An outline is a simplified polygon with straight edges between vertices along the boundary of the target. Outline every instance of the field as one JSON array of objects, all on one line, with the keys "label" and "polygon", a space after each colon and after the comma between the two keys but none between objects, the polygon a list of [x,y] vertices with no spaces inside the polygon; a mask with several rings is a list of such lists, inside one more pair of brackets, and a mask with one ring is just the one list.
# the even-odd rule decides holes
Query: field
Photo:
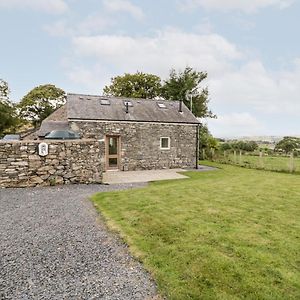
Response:
[{"label": "field", "polygon": [[236,164],[242,166],[250,168],[277,171],[289,172],[292,166],[293,172],[300,173],[300,158],[293,158],[292,163],[290,157],[278,156],[263,156],[261,159],[259,156],[249,155],[242,155],[241,158],[238,152],[235,159],[233,154],[229,154],[224,159],[224,155],[216,155],[214,160],[220,162],[232,164]]},{"label": "field", "polygon": [[227,165],[212,164],[218,166],[219,170],[207,172],[188,172],[189,179],[155,182],[142,189],[96,194],[92,199],[95,206],[106,219],[109,227],[118,232],[130,247],[132,252],[152,274],[156,281],[162,295],[172,299],[300,299],[300,220],[299,215],[300,179],[299,175],[279,173],[248,169]]}]

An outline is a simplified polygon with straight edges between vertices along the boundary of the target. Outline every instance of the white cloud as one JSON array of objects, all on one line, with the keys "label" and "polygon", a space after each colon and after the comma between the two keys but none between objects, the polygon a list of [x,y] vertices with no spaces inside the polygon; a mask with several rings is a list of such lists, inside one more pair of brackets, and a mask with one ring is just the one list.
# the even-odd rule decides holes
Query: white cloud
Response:
[{"label": "white cloud", "polygon": [[240,51],[235,46],[219,35],[215,34],[205,35],[200,35],[187,33],[172,29],[168,29],[157,33],[154,37],[139,37],[108,35],[101,35],[89,37],[84,36],[73,38],[73,44],[78,56],[93,57],[98,60],[104,61],[119,69],[130,72],[134,72],[140,70],[157,73],[161,75],[166,76],[171,68],[183,68],[188,65],[203,70],[209,70],[211,74],[223,72],[230,67],[230,61],[242,58]]},{"label": "white cloud", "polygon": [[194,28],[198,33],[203,34],[210,34],[214,32],[214,27],[212,23],[209,19],[205,18],[198,24]]},{"label": "white cloud", "polygon": [[[87,69],[86,69],[82,67],[74,67],[69,71],[67,75],[71,80],[72,81],[77,84],[84,85],[85,87],[93,89],[94,87],[94,81],[99,79],[100,80],[102,79],[95,75],[98,73],[96,69],[95,68]],[[98,82],[98,91],[100,91],[100,86]]]},{"label": "white cloud", "polygon": [[280,9],[283,9],[293,4],[294,0],[178,0],[178,5],[181,10],[189,10],[194,9],[197,7],[201,7],[208,10],[218,10],[227,12],[228,11],[241,11],[247,13],[253,13],[261,9],[272,6],[277,7]]},{"label": "white cloud", "polygon": [[107,10],[111,12],[123,12],[128,13],[137,19],[142,19],[144,18],[144,14],[141,8],[135,5],[129,1],[127,0],[103,0],[103,4],[106,9]]},{"label": "white cloud", "polygon": [[116,23],[115,22],[112,18],[110,18],[102,15],[98,13],[96,14],[92,14],[90,15],[81,22],[80,21],[77,27],[77,34],[93,34],[101,32],[106,29],[110,26]]},{"label": "white cloud", "polygon": [[72,28],[67,25],[66,21],[62,20],[60,20],[51,24],[44,26],[44,28],[51,36],[60,37],[64,37],[69,35],[73,35],[74,31]]},{"label": "white cloud", "polygon": [[60,20],[48,25],[44,26],[44,28],[50,35],[60,37],[68,36],[85,35],[98,34],[102,32],[114,24],[114,21],[110,18],[105,17],[100,14],[91,14],[81,21],[80,21],[75,24],[71,24],[66,20]]},{"label": "white cloud", "polygon": [[72,62],[68,61],[62,61],[62,65],[64,65],[66,71],[66,75],[70,82],[72,86],[69,90],[74,93],[98,94],[102,94],[103,87],[109,84],[111,79],[114,75],[111,70],[107,67],[101,64],[93,63],[88,67],[86,65],[78,63],[77,65]]},{"label": "white cloud", "polygon": [[[99,93],[104,84],[108,84],[111,77],[127,72],[132,73],[138,71],[153,73],[165,78],[167,77],[171,68],[180,69],[190,66],[200,71],[208,71],[209,78],[206,83],[209,87],[211,101],[210,105],[214,113],[220,116],[218,120],[210,122],[214,128],[219,128],[218,135],[245,135],[272,132],[268,123],[273,118],[280,118],[282,123],[284,118],[288,120],[290,128],[296,128],[290,123],[300,117],[300,58],[296,60],[290,70],[280,70],[276,72],[268,70],[261,61],[252,57],[247,49],[241,49],[220,35],[214,34],[194,34],[172,29],[168,29],[158,32],[153,37],[141,37],[110,35],[84,36],[73,38],[72,66],[67,68],[68,76],[77,84],[88,87],[91,92]],[[84,66],[82,61],[88,61],[92,67]],[[81,67],[76,70],[76,65]]]},{"label": "white cloud", "polygon": [[242,107],[245,109],[259,112],[267,115],[272,114],[283,114],[300,118],[300,84],[300,60],[296,60],[293,69],[289,71],[281,71],[277,73],[268,72],[264,66],[260,61],[251,61],[245,64],[241,67],[233,71],[228,72],[219,77],[213,78],[210,85],[211,96],[214,100],[214,107],[220,107],[226,105],[237,108]]},{"label": "white cloud", "polygon": [[218,137],[224,137],[247,136],[252,136],[257,135],[258,132],[262,134],[266,130],[263,124],[257,120],[254,116],[247,112],[240,113],[232,113],[221,115],[219,115],[217,119],[213,119],[208,121],[210,132],[211,130],[212,134]]},{"label": "white cloud", "polygon": [[60,14],[65,12],[68,10],[68,6],[64,0],[0,0],[0,7],[4,8],[23,9],[23,8],[27,9],[31,9],[39,11],[48,12],[46,13]]}]

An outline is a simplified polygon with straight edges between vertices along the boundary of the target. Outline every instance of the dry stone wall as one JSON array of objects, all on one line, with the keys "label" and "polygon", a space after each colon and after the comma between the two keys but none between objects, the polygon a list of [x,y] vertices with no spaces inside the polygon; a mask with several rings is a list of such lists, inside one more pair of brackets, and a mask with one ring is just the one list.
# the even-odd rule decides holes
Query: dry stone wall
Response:
[{"label": "dry stone wall", "polygon": [[0,187],[25,187],[41,185],[50,185],[74,183],[99,183],[102,179],[103,166],[104,144],[96,140],[71,140],[67,141],[45,141],[48,145],[48,155],[44,156],[40,156],[38,152],[38,146],[41,141],[18,141],[8,142],[0,141]]},{"label": "dry stone wall", "polygon": [[[197,125],[181,124],[130,122],[103,122],[71,121],[70,126],[73,130],[78,132],[85,138],[105,139],[105,135],[115,135],[120,136],[121,148],[121,160],[120,169],[126,171],[152,169],[175,168],[195,168],[196,164],[197,132]],[[170,137],[170,149],[166,150],[160,149],[160,137]]]}]

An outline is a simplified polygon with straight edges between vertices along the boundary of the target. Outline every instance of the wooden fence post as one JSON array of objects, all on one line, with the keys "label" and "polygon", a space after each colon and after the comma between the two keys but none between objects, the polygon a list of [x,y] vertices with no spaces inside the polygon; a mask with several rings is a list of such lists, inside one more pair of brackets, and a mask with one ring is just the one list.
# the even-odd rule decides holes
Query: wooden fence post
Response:
[{"label": "wooden fence post", "polygon": [[260,168],[262,168],[263,170],[264,166],[263,157],[263,153],[264,152],[260,151],[259,156],[259,164]]},{"label": "wooden fence post", "polygon": [[293,173],[295,171],[295,167],[294,160],[293,151],[290,155],[289,164],[289,169],[290,173]]}]

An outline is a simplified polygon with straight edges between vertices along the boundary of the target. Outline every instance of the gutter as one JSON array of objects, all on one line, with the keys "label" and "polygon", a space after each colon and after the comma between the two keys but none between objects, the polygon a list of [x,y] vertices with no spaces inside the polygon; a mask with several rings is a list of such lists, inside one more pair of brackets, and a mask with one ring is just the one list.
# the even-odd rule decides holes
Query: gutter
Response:
[{"label": "gutter", "polygon": [[82,122],[111,122],[130,123],[153,123],[172,124],[183,124],[196,125],[200,125],[199,122],[193,122],[183,121],[185,122],[177,121],[169,121],[171,122],[165,121],[158,121],[154,120],[150,121],[142,120],[131,120],[105,119],[92,119],[74,118],[69,118],[68,121],[70,122],[75,121]]},{"label": "gutter", "polygon": [[199,157],[200,141],[199,136],[200,128],[200,124],[198,124],[196,130],[196,169],[200,168],[198,166]]}]

